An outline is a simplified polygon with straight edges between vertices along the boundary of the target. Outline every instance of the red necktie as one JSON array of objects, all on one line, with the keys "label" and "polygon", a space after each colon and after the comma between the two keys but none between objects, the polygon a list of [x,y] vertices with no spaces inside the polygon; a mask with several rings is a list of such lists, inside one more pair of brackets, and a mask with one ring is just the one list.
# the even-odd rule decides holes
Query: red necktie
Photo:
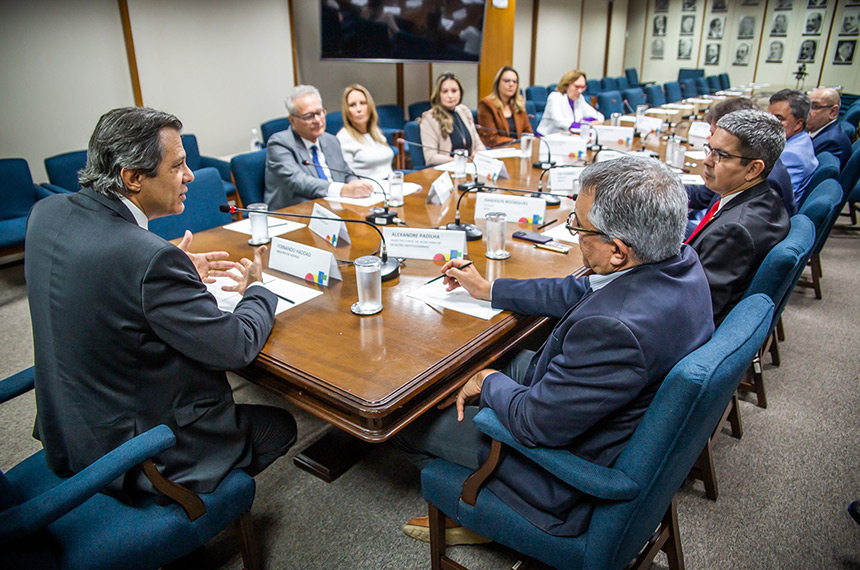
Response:
[{"label": "red necktie", "polygon": [[686,239],[684,243],[688,244],[712,218],[716,212],[720,203],[720,199],[714,203],[707,213],[693,231],[690,236]]}]

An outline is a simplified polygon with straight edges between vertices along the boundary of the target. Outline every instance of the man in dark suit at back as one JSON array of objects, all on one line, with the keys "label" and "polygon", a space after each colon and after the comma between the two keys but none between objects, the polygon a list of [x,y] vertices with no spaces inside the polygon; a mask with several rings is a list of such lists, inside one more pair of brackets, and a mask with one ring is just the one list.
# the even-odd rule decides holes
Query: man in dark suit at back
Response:
[{"label": "man in dark suit at back", "polygon": [[[490,301],[494,307],[560,319],[540,351],[522,350],[498,369],[484,369],[469,379],[459,392],[455,408],[430,411],[402,430],[394,440],[420,468],[437,456],[476,470],[486,455],[489,440],[472,424],[479,407],[490,407],[518,441],[527,446],[565,448],[585,460],[606,466],[613,463],[638,425],[666,374],[680,359],[706,342],[714,330],[708,283],[693,249],[682,244],[686,215],[686,195],[678,176],[658,160],[625,157],[588,166],[580,177],[582,188],[566,227],[578,237],[584,265],[594,273],[587,277],[484,280],[473,266],[461,268],[461,260],[449,261],[442,268],[449,291],[461,285],[474,297]],[[537,527],[555,536],[575,536],[587,529],[595,501],[572,488],[520,455],[507,453],[489,481],[490,490]],[[450,544],[482,541],[462,527],[448,527],[445,540]],[[414,538],[427,539],[427,517],[415,517],[403,529]]]},{"label": "man in dark suit at back", "polygon": [[[263,247],[255,251],[254,260],[226,261],[227,252],[190,253],[191,233],[177,247],[148,231],[148,220],[183,212],[187,182],[193,181],[180,137],[181,123],[175,116],[149,108],[121,108],[102,115],[90,139],[86,166],[79,175],[81,192],[54,196],[36,203],[28,217],[25,270],[34,339],[37,416],[35,432],[44,446],[47,465],[62,475],[77,472],[122,443],[157,425],[166,424],[176,435],[176,444],[153,458],[163,476],[198,493],[211,493],[229,471],[241,467],[253,476],[284,454],[296,439],[296,423],[288,411],[270,406],[235,405],[224,371],[249,365],[263,346],[273,326],[277,297],[261,285]],[[138,467],[111,483],[108,492],[132,504],[145,494],[158,494]],[[222,312],[204,284],[232,272],[235,285],[224,288],[244,294],[233,313]]]},{"label": "man in dark suit at back", "polygon": [[838,117],[841,101],[840,94],[834,88],[818,88],[809,95],[811,104],[807,124],[807,129],[812,139],[816,155],[825,151],[830,152],[840,160],[840,168],[844,168],[852,153],[851,141],[841,126]]},{"label": "man in dark suit at back", "polygon": [[706,186],[720,196],[686,241],[697,251],[710,285],[715,323],[719,324],[742,297],[763,259],[773,246],[788,234],[789,218],[779,196],[770,188],[767,177],[783,151],[785,136],[781,123],[770,114],[755,110],[740,110],[726,115],[717,122],[715,131],[705,148],[706,156],[702,175]]},{"label": "man in dark suit at back", "polygon": [[326,111],[317,88],[307,85],[296,85],[285,100],[291,127],[270,137],[267,146],[264,199],[271,209],[279,209],[309,200],[331,196],[339,196],[360,198],[370,196],[373,190],[369,182],[356,177],[344,159],[339,141],[335,136],[326,132]]}]

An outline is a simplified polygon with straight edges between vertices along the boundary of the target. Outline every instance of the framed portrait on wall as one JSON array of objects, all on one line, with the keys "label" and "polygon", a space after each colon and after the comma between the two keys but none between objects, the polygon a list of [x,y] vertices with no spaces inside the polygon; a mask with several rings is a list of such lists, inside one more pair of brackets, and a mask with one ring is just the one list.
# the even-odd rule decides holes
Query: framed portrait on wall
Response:
[{"label": "framed portrait on wall", "polygon": [[713,43],[706,44],[705,58],[704,65],[718,65],[720,61],[720,57],[721,45]]},{"label": "framed portrait on wall", "polygon": [[697,0],[682,0],[682,12],[695,12],[697,7]]},{"label": "framed portrait on wall", "polygon": [[846,0],[845,6],[848,7],[860,6],[860,0]]},{"label": "framed portrait on wall", "polygon": [[750,56],[751,50],[751,44],[748,42],[741,42],[737,44],[735,51],[735,57],[732,65],[737,66],[745,66],[749,65]]},{"label": "framed portrait on wall", "polygon": [[744,6],[758,6],[759,4],[759,0],[742,0],[741,5]]},{"label": "framed portrait on wall", "polygon": [[707,39],[722,39],[724,31],[725,25],[725,16],[717,16],[715,17],[711,17],[709,21]]},{"label": "framed portrait on wall", "polygon": [[752,39],[755,34],[755,16],[743,16],[739,18],[738,33],[738,39]]},{"label": "framed portrait on wall", "polygon": [[711,9],[712,13],[727,12],[727,0],[714,0]]},{"label": "framed portrait on wall", "polygon": [[858,35],[858,29],[860,29],[860,11],[855,10],[853,11],[845,11],[839,29],[839,35],[846,36],[854,36]]},{"label": "framed portrait on wall", "polygon": [[655,15],[653,21],[653,31],[652,35],[656,37],[661,37],[666,35],[667,15]]},{"label": "framed portrait on wall", "polygon": [[777,37],[786,37],[788,28],[789,18],[789,14],[775,14],[770,31],[770,36]]},{"label": "framed portrait on wall", "polygon": [[678,53],[677,60],[690,60],[691,58],[693,43],[693,38],[680,38],[678,44]]},{"label": "framed portrait on wall", "polygon": [[822,27],[824,12],[820,11],[807,12],[804,28],[803,35],[820,35]]},{"label": "framed portrait on wall", "polygon": [[802,41],[798,55],[797,62],[800,63],[812,63],[814,62],[817,49],[817,40],[810,39],[806,39]]},{"label": "framed portrait on wall", "polygon": [[659,13],[663,13],[668,12],[669,0],[655,0],[655,12]]},{"label": "framed portrait on wall", "polygon": [[774,10],[779,11],[788,11],[792,10],[792,0],[777,0]]},{"label": "framed portrait on wall", "polygon": [[681,17],[680,30],[680,36],[691,36],[694,34],[695,26],[695,15],[684,15]]},{"label": "framed portrait on wall", "polygon": [[807,4],[807,8],[826,8],[826,6],[827,0],[808,0]]},{"label": "framed portrait on wall", "polygon": [[771,41],[768,48],[768,54],[766,60],[767,63],[782,63],[783,59],[784,47],[784,43],[779,40]]},{"label": "framed portrait on wall", "polygon": [[836,51],[833,62],[834,64],[843,65],[848,65],[853,64],[853,59],[856,46],[857,40],[839,40],[836,47]]},{"label": "framed portrait on wall", "polygon": [[651,48],[650,59],[655,60],[662,60],[664,57],[664,49],[665,43],[662,38],[654,38],[651,43]]}]

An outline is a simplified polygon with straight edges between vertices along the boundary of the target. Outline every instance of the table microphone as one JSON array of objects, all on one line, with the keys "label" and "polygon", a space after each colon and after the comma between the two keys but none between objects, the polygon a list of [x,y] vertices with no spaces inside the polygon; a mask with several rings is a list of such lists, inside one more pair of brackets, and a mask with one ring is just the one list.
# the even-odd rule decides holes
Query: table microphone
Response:
[{"label": "table microphone", "polygon": [[[511,192],[515,193],[526,194],[533,194],[533,191],[529,190],[494,186],[485,186],[482,190],[494,191],[498,190]],[[565,195],[564,197],[575,200],[576,195]],[[571,165],[561,165],[558,167],[573,166]]]},{"label": "table microphone", "polygon": [[539,160],[533,163],[533,167],[545,170],[553,166],[555,166],[555,162],[551,160],[551,149],[549,143],[538,133],[534,133],[539,142],[545,144],[547,147],[547,161],[541,161]]},{"label": "table microphone", "polygon": [[461,201],[466,194],[480,192],[487,186],[483,185],[481,186],[468,189],[461,189],[461,194],[457,201],[455,211],[455,221],[446,225],[444,229],[455,231],[461,231],[465,232],[467,241],[473,241],[481,239],[483,235],[482,230],[473,224],[465,224],[461,223],[460,210],[460,205]]},{"label": "table microphone", "polygon": [[[382,281],[388,281],[400,275],[400,262],[396,257],[389,258],[387,251],[387,246],[382,231],[373,223],[363,220],[358,220],[341,218],[340,221],[351,223],[360,223],[371,227],[378,233],[381,241],[379,250],[380,252]],[[238,212],[243,212],[251,214],[263,214],[277,216],[282,216],[295,217],[305,219],[318,219],[330,221],[334,219],[328,217],[298,214],[267,210],[252,210],[244,208],[240,208],[226,204],[219,204],[219,211],[232,214]]]},{"label": "table microphone", "polygon": [[[537,192],[532,194],[533,198],[537,193],[542,197],[548,195],[544,193],[542,183],[543,183],[544,175],[550,170],[558,168],[562,168],[581,167],[578,165],[568,164],[566,165],[558,165],[550,167],[549,169],[543,170],[539,178],[539,186]],[[555,199],[555,203],[551,204],[547,198],[547,205],[560,205],[560,199],[556,196],[549,194],[551,196]]]},{"label": "table microphone", "polygon": [[[389,211],[389,202],[388,195],[381,183],[374,178],[354,173],[353,171],[343,170],[325,166],[331,171],[354,176],[360,179],[369,180],[377,185],[382,192],[384,199],[384,208],[372,207],[370,212],[366,217],[366,221],[378,225],[385,225],[396,224],[397,212]],[[303,160],[302,164],[306,166],[314,166],[309,160]]]},{"label": "table microphone", "polygon": [[[453,157],[456,151],[450,151],[435,147],[424,145],[420,143],[409,141],[403,138],[399,138],[398,142],[404,145],[414,145],[419,147],[437,151],[441,153],[446,153]],[[484,185],[484,183],[477,180],[477,167],[475,167],[475,173],[471,182],[464,182],[459,184],[459,188],[465,191],[466,189],[470,190]],[[474,162],[467,152],[464,151],[465,158],[474,165]]]}]

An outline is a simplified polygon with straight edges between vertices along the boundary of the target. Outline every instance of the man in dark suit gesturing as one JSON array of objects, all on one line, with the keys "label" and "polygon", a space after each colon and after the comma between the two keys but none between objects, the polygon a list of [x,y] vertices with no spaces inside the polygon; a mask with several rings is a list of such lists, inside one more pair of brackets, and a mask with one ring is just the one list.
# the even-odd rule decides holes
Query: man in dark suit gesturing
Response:
[{"label": "man in dark suit gesturing", "polygon": [[789,218],[781,199],[768,184],[768,175],[782,153],[785,142],[784,130],[779,120],[767,113],[756,110],[742,110],[729,113],[720,119],[705,151],[704,169],[702,174],[706,187],[720,196],[690,236],[687,241],[698,253],[710,285],[715,322],[719,324],[743,295],[763,259],[773,246],[788,234]]},{"label": "man in dark suit gesturing", "polygon": [[[193,179],[180,138],[181,123],[175,116],[148,108],[122,108],[103,114],[90,140],[86,166],[78,176],[83,190],[39,201],[28,218],[25,269],[35,348],[36,434],[44,445],[47,464],[61,475],[76,472],[124,442],[159,424],[167,424],[176,435],[176,444],[154,458],[159,470],[168,478],[199,493],[210,493],[230,470],[239,467],[255,475],[287,451],[296,439],[296,422],[287,411],[270,406],[235,405],[224,371],[251,364],[272,330],[277,297],[260,284],[262,247],[252,260],[226,261],[227,252],[189,254],[190,232],[178,247],[147,231],[148,220],[183,212],[187,183]],[[130,503],[145,493],[158,494],[136,467],[111,485],[109,492]],[[244,294],[233,313],[222,312],[204,284],[230,272],[236,284],[225,288]]]},{"label": "man in dark suit gesturing", "polygon": [[844,168],[852,153],[851,141],[841,126],[838,118],[841,101],[840,93],[832,88],[818,88],[809,95],[811,104],[807,124],[807,129],[811,137],[816,155],[826,151],[830,152],[840,160],[840,168]]},{"label": "man in dark suit gesturing", "polygon": [[[583,262],[594,274],[589,277],[548,279],[498,279],[490,284],[471,266],[460,268],[461,260],[450,261],[442,267],[449,290],[462,286],[474,297],[491,301],[493,306],[526,314],[550,316],[560,320],[539,352],[524,350],[499,369],[484,369],[469,379],[459,392],[455,408],[423,415],[394,439],[420,467],[437,456],[476,469],[488,450],[487,438],[475,428],[472,419],[480,407],[490,407],[518,441],[528,446],[561,447],[593,463],[611,465],[641,420],[665,375],[680,359],[709,340],[714,328],[708,284],[695,253],[682,243],[686,217],[686,194],[678,176],[662,163],[649,159],[625,157],[588,166],[581,176],[582,189],[567,228],[578,235]],[[491,490],[528,520],[550,534],[561,536],[579,535],[587,528],[595,501],[568,486],[520,455],[507,453],[488,484]],[[403,528],[407,535],[426,539],[426,517],[416,517]],[[447,543],[479,541],[460,527],[446,531]]]},{"label": "man in dark suit gesturing", "polygon": [[326,132],[326,112],[318,90],[312,86],[298,84],[285,99],[291,127],[270,137],[267,146],[264,199],[271,209],[279,209],[305,201],[328,196],[361,197],[371,196],[373,190],[370,183],[355,176],[343,157],[340,143],[336,137]]}]

